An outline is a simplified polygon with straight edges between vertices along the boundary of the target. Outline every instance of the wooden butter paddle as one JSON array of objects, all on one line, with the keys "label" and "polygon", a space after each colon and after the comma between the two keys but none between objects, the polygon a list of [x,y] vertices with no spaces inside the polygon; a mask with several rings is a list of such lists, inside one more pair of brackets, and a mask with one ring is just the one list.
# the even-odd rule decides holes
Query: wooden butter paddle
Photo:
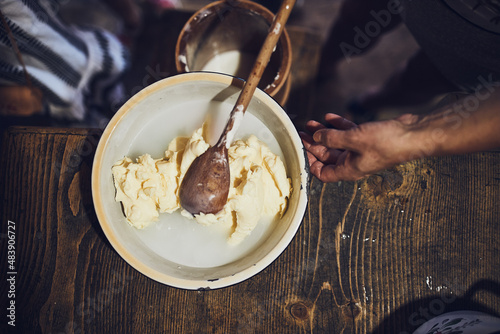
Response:
[{"label": "wooden butter paddle", "polygon": [[230,173],[228,157],[228,150],[245,112],[256,89],[284,28],[296,0],[283,0],[281,5],[271,25],[267,36],[254,64],[251,72],[230,114],[229,119],[217,143],[195,159],[187,171],[180,186],[179,193],[181,207],[194,215],[202,213],[207,214],[220,212],[227,201],[230,184]]}]

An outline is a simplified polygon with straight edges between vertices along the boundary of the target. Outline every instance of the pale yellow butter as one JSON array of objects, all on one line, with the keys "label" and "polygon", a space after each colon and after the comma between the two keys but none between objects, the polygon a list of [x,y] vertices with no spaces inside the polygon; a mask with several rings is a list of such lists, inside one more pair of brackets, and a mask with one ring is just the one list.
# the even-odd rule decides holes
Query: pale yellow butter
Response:
[{"label": "pale yellow butter", "polygon": [[[291,184],[282,161],[265,144],[252,135],[248,139],[235,141],[228,150],[231,176],[231,185],[227,202],[224,208],[216,214],[202,214],[194,216],[182,209],[182,215],[204,225],[220,224],[228,228],[228,243],[236,245],[252,232],[262,217],[280,217],[285,212],[291,189]],[[170,213],[180,208],[178,193],[178,189],[184,175],[195,158],[207,150],[209,146],[203,135],[203,128],[199,128],[191,137],[177,137],[169,145],[164,158],[154,159],[147,154],[138,158],[135,164],[128,156],[117,162],[112,169],[116,190],[116,200],[122,203],[127,220],[133,226],[142,229],[158,219],[160,213]]]}]

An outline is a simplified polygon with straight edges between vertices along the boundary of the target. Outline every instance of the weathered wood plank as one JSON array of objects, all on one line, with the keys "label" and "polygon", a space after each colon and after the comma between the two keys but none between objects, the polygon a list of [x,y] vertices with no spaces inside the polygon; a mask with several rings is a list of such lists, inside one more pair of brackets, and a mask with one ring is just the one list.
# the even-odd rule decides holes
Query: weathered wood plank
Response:
[{"label": "weathered wood plank", "polygon": [[[353,324],[352,332],[386,332],[412,331],[427,318],[447,311],[461,309],[473,309],[499,314],[499,273],[497,254],[499,246],[500,229],[498,223],[500,215],[498,201],[500,197],[498,153],[489,152],[456,157],[433,159],[409,163],[356,183],[350,192],[352,196],[352,203],[345,201],[338,192],[345,193],[350,191],[337,185],[326,185],[323,191],[323,215],[333,220],[333,235],[324,246],[335,253],[328,255],[329,271],[334,273],[327,285],[332,286],[336,301],[341,300],[340,307],[350,302],[360,307],[360,315]],[[340,214],[335,206],[338,202],[345,214]]]},{"label": "weathered wood plank", "polygon": [[[6,233],[8,220],[16,222],[16,313],[18,329],[25,332],[159,333],[410,333],[426,319],[450,310],[473,309],[499,315],[500,311],[500,224],[500,152],[488,152],[415,161],[357,182],[324,184],[312,179],[309,206],[300,229],[291,244],[275,262],[258,275],[235,286],[213,291],[185,291],[160,284],[137,272],[118,256],[106,239],[95,216],[90,193],[90,177],[93,155],[100,131],[85,129],[13,128],[6,133],[2,146],[0,172],[0,200],[3,237]],[[8,284],[3,279],[0,285],[0,295],[7,296]],[[1,256],[0,267],[6,272],[8,258]],[[6,253],[6,238],[2,237],[2,254]],[[2,324],[2,333],[10,328]]]}]

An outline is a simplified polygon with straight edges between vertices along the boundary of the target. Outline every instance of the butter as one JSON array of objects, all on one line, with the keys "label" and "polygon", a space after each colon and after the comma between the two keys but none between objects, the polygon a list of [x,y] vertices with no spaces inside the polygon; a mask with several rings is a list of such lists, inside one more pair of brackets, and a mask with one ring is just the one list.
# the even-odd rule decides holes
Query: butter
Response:
[{"label": "butter", "polygon": [[282,160],[269,149],[267,145],[253,135],[244,140],[237,140],[228,149],[231,179],[228,200],[223,209],[216,214],[200,214],[194,216],[180,207],[178,192],[183,177],[194,159],[208,149],[209,145],[204,138],[204,127],[194,131],[192,137],[177,137],[168,146],[164,158],[154,159],[147,153],[139,157],[135,163],[128,156],[115,163],[112,169],[116,191],[116,201],[121,202],[128,223],[136,228],[141,229],[158,220],[160,213],[171,213],[179,209],[185,218],[195,219],[197,223],[208,226],[215,224],[221,225],[228,229],[228,244],[236,245],[243,241],[255,228],[262,217],[281,217],[286,209],[291,190],[291,185]]}]

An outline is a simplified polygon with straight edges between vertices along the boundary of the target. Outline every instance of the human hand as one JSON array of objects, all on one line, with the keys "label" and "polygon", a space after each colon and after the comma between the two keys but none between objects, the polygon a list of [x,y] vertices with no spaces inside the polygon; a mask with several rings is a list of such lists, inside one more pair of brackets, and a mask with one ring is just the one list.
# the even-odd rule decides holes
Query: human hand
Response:
[{"label": "human hand", "polygon": [[307,152],[311,173],[324,182],[337,182],[343,180],[357,180],[405,161],[406,152],[412,149],[406,144],[405,137],[408,125],[415,122],[417,117],[412,115],[404,115],[394,120],[366,123],[358,125],[335,114],[326,114],[324,120],[334,128],[331,129],[316,121],[309,121],[306,125],[306,129],[314,134],[312,136],[304,132],[300,133]]}]

